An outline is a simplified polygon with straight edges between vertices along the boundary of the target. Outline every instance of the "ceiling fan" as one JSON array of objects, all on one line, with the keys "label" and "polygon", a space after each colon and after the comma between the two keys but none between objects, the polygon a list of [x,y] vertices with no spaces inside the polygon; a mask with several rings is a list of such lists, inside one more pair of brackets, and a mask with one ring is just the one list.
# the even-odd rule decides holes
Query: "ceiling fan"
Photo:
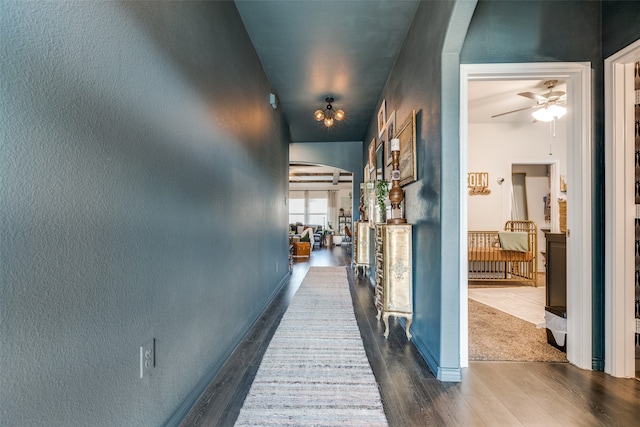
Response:
[{"label": "ceiling fan", "polygon": [[555,91],[553,90],[559,82],[556,80],[550,80],[543,82],[549,91],[543,94],[539,94],[531,92],[526,92],[518,93],[518,95],[535,100],[538,104],[531,106],[522,108],[490,116],[494,118],[521,111],[531,109],[537,109],[532,114],[536,120],[548,122],[563,116],[566,112],[566,93],[563,91]]}]

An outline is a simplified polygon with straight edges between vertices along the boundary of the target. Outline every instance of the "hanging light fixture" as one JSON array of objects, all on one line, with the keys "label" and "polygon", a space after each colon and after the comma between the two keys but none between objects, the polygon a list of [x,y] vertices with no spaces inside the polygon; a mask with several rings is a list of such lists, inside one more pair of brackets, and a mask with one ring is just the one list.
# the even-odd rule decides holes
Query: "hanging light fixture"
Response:
[{"label": "hanging light fixture", "polygon": [[340,109],[334,111],[332,104],[334,102],[334,98],[330,97],[325,98],[325,102],[327,102],[327,105],[324,110],[319,109],[315,111],[314,116],[317,121],[322,121],[326,127],[332,127],[335,120],[340,121],[344,119],[345,115],[344,111]]},{"label": "hanging light fixture", "polygon": [[551,122],[564,116],[567,111],[566,107],[552,103],[548,103],[544,107],[532,112],[532,116],[538,121],[547,122]]}]

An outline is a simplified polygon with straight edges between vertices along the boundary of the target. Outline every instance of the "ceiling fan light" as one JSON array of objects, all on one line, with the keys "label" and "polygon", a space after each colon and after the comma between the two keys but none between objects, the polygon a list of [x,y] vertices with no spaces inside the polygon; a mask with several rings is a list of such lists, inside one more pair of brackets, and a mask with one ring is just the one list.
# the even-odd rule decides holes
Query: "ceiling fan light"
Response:
[{"label": "ceiling fan light", "polygon": [[551,114],[557,119],[561,118],[565,115],[567,111],[566,107],[555,104],[554,104],[548,107]]},{"label": "ceiling fan light", "polygon": [[532,112],[532,115],[536,121],[549,122],[553,120],[553,116],[550,115],[548,110],[546,109],[548,108],[542,108]]},{"label": "ceiling fan light", "polygon": [[314,116],[317,121],[321,121],[325,118],[324,113],[322,110],[316,110],[314,114]]},{"label": "ceiling fan light", "polygon": [[546,122],[550,122],[554,120],[560,118],[566,114],[566,108],[562,106],[556,105],[555,104],[544,108],[539,109],[533,112],[532,111],[532,116],[538,121]]},{"label": "ceiling fan light", "polygon": [[344,111],[340,109],[336,111],[335,111],[334,119],[340,121],[344,119],[345,115]]}]

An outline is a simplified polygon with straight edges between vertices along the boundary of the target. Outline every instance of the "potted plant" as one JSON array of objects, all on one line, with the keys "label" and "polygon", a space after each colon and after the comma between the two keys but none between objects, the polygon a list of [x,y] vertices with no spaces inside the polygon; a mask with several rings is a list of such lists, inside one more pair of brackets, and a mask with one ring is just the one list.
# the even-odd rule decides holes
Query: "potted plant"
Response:
[{"label": "potted plant", "polygon": [[330,237],[333,233],[334,231],[332,226],[331,223],[328,223],[327,227],[323,230],[323,238],[325,242],[325,246],[329,246],[329,243]]},{"label": "potted plant", "polygon": [[376,181],[376,197],[378,204],[380,222],[384,222],[386,219],[386,200],[388,199],[389,189],[389,183],[386,179],[381,179]]}]

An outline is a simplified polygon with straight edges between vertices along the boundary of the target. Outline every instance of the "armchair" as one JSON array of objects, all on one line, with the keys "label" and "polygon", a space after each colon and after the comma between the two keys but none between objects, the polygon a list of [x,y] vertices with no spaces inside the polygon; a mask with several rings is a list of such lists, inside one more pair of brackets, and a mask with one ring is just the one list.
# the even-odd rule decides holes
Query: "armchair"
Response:
[{"label": "armchair", "polygon": [[320,225],[308,225],[304,226],[300,223],[290,224],[291,233],[296,233],[293,235],[301,241],[309,241],[313,249],[314,248],[319,248],[323,246],[323,227]]},{"label": "armchair", "polygon": [[316,227],[313,235],[314,241],[314,247],[315,247],[319,248],[323,246],[323,229],[322,225]]}]

